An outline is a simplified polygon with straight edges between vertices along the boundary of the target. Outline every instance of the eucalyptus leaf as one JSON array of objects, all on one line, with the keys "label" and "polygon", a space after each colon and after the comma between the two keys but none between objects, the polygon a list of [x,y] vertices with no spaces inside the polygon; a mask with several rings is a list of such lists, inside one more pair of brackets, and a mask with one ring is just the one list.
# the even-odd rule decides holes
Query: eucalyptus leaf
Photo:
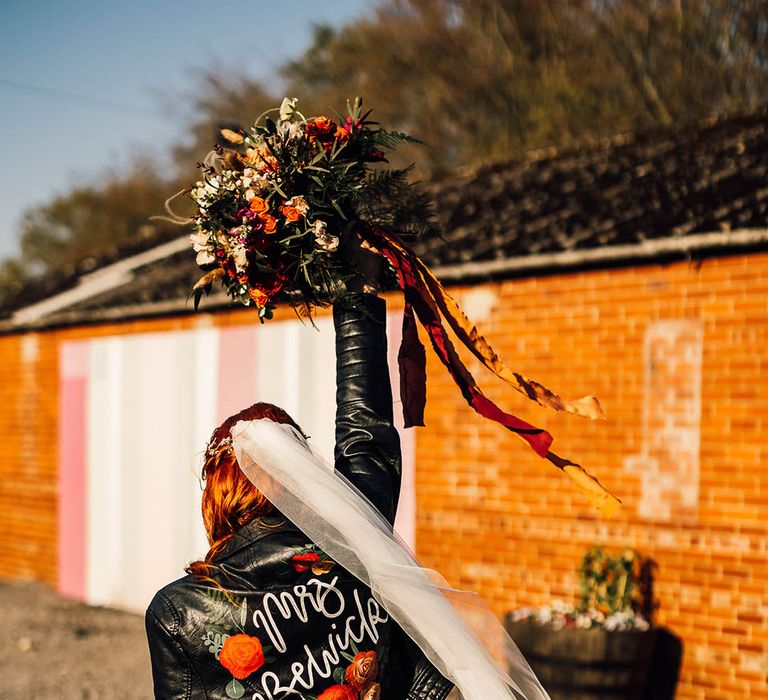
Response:
[{"label": "eucalyptus leaf", "polygon": [[228,697],[237,700],[243,697],[245,693],[245,689],[241,683],[237,680],[233,678],[227,685],[225,691]]}]

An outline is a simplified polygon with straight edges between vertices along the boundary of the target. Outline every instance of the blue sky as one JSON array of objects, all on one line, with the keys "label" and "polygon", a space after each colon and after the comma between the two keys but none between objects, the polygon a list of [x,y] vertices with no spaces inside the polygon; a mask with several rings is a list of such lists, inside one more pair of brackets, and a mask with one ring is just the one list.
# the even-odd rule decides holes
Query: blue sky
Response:
[{"label": "blue sky", "polygon": [[241,70],[279,88],[275,70],[288,58],[299,55],[310,41],[312,23],[342,24],[372,9],[376,0],[285,0],[276,3],[263,0],[133,0],[122,2],[86,0],[6,2],[0,3],[0,191],[0,257],[16,254],[18,223],[23,211],[81,182],[94,182],[107,167],[127,163],[132,154],[148,151],[153,144],[166,143],[182,137],[183,95],[193,87],[195,73],[215,65]]}]

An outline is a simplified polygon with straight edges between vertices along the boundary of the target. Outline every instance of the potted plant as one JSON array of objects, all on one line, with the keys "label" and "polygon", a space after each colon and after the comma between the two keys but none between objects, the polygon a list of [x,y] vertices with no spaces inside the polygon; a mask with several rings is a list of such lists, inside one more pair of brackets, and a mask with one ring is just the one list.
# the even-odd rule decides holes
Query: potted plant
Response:
[{"label": "potted plant", "polygon": [[658,632],[652,625],[652,615],[656,606],[653,596],[653,578],[654,562],[630,548],[613,554],[596,545],[586,551],[580,567],[580,593],[576,605],[556,601],[552,605],[535,609],[525,608],[512,611],[506,618],[506,628],[553,699],[592,700],[599,698],[647,699],[649,674]]}]

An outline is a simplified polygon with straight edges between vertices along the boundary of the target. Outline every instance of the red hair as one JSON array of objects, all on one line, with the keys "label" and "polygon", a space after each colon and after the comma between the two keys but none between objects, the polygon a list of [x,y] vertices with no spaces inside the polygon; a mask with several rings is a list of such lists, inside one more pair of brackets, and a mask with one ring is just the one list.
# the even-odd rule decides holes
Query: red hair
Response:
[{"label": "red hair", "polygon": [[291,425],[301,432],[300,428],[285,411],[269,403],[257,403],[230,417],[215,430],[208,445],[202,475],[205,484],[202,497],[202,514],[210,548],[204,559],[190,564],[186,570],[190,574],[218,585],[211,577],[212,570],[216,568],[213,561],[225,548],[230,539],[241,527],[273,511],[273,506],[259,490],[249,481],[240,468],[229,438],[231,428],[239,421],[267,418],[277,422]]}]

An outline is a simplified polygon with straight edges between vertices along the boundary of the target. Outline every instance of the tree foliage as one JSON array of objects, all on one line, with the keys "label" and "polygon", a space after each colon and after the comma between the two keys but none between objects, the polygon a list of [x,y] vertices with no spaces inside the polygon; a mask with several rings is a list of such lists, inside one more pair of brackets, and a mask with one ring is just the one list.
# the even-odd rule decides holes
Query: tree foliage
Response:
[{"label": "tree foliage", "polygon": [[[356,95],[364,95],[376,118],[390,128],[412,134],[431,146],[427,149],[405,146],[396,167],[418,160],[420,177],[463,171],[488,160],[512,158],[522,150],[568,145],[620,132],[691,121],[711,114],[745,111],[766,103],[768,92],[768,0],[419,0],[382,0],[372,13],[341,28],[317,27],[311,47],[282,70],[286,94],[300,96],[303,113],[325,113]],[[161,212],[164,198],[175,190],[174,182],[187,182],[194,177],[193,166],[213,144],[220,126],[249,123],[281,98],[250,77],[214,69],[203,77],[190,99],[185,133],[171,150],[177,170],[172,182],[161,178],[151,163],[141,162],[125,173],[113,173],[97,185],[83,185],[27,213],[21,227],[22,257],[0,266],[0,296],[17,288],[31,273],[46,273],[127,244],[149,231],[148,216]]]},{"label": "tree foliage", "polygon": [[563,146],[578,140],[698,118],[705,115],[752,108],[766,100],[768,84],[768,2],[762,0],[460,0],[392,0],[380,6],[375,15],[334,31],[326,27],[317,29],[311,49],[284,69],[292,93],[310,96],[313,107],[334,104],[352,93],[373,96],[377,116],[394,128],[406,130],[433,145],[428,158],[433,171],[498,158],[508,158],[523,149]]},{"label": "tree foliage", "polygon": [[107,255],[113,257],[126,248],[131,249],[139,239],[157,240],[168,234],[168,226],[148,221],[150,215],[161,212],[168,192],[169,181],[159,176],[151,161],[137,161],[129,171],[109,173],[97,184],[80,186],[42,206],[28,210],[22,219],[20,231],[21,260],[29,274],[57,272],[68,274],[78,268],[88,267],[88,260]]}]

